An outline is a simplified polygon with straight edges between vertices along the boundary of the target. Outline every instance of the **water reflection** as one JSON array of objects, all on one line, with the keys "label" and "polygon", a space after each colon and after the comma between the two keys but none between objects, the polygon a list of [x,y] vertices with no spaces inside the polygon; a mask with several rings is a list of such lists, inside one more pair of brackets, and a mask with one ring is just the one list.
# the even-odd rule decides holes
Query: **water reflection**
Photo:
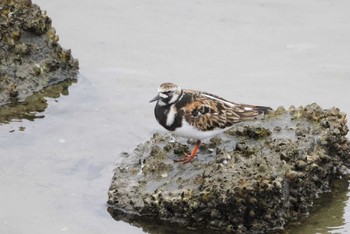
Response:
[{"label": "water reflection", "polygon": [[46,98],[58,98],[62,95],[66,96],[69,94],[68,87],[75,83],[76,83],[76,79],[69,79],[59,83],[43,89],[43,90],[39,91],[28,97],[22,102],[18,102],[14,100],[13,102],[4,106],[0,107],[0,124],[8,123],[14,120],[18,120],[25,119],[32,121],[38,118],[44,118],[44,115],[38,113],[43,112],[48,106]]}]

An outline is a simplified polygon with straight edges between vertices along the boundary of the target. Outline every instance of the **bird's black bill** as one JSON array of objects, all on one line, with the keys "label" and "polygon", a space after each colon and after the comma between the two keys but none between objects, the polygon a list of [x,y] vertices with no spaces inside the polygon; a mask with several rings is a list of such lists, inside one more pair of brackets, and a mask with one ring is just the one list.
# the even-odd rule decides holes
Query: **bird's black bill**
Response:
[{"label": "bird's black bill", "polygon": [[148,102],[153,102],[159,100],[160,96],[159,98],[159,95],[158,95],[151,100]]}]

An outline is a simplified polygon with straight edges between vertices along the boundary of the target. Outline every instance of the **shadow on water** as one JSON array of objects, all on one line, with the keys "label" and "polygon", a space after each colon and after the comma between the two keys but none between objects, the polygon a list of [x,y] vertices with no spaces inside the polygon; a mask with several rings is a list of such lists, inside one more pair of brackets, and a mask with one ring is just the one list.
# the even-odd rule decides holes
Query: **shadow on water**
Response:
[{"label": "shadow on water", "polygon": [[[309,215],[301,218],[300,220],[291,223],[282,231],[281,229],[275,233],[293,234],[304,233],[331,233],[344,225],[344,210],[349,197],[349,178],[343,178],[341,179],[336,179],[331,182],[331,192],[323,193],[314,203]],[[164,221],[160,221],[153,217],[143,217],[131,214],[127,214],[112,207],[108,207],[107,210],[116,221],[123,221],[140,228],[147,233],[156,234],[165,234],[172,233],[183,234],[191,232],[195,234],[198,233],[205,234],[214,233],[219,233],[212,230],[198,230],[190,229],[186,227],[168,223]]]},{"label": "shadow on water", "polygon": [[28,97],[23,102],[19,102],[15,100],[8,104],[0,107],[0,125],[11,122],[13,120],[17,120],[26,119],[32,121],[38,118],[44,118],[44,115],[37,114],[43,112],[47,108],[48,104],[46,98],[58,98],[62,95],[66,96],[69,94],[68,87],[77,82],[76,79],[68,79],[68,80],[61,82],[51,86],[47,87],[40,91],[39,91]]}]

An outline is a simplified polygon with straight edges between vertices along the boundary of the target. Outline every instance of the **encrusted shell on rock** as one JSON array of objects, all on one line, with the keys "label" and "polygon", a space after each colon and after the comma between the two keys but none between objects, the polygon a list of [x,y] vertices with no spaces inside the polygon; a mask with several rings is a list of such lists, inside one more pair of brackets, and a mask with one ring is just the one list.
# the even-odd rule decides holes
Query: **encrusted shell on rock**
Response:
[{"label": "encrusted shell on rock", "polygon": [[74,81],[77,77],[79,67],[78,61],[71,56],[71,51],[62,49],[58,42],[58,36],[53,28],[51,19],[36,4],[32,4],[31,0],[2,0],[0,3],[0,91],[0,106],[11,103],[23,102],[27,97],[44,88],[69,79]]}]

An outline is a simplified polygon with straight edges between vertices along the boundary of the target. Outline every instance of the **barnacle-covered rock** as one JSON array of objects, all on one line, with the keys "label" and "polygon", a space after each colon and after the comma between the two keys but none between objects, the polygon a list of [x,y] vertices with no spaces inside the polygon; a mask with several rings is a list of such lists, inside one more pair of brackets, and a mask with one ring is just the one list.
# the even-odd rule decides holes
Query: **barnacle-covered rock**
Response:
[{"label": "barnacle-covered rock", "polygon": [[[174,138],[169,134],[155,134],[150,140],[139,146],[131,153],[124,153],[124,160],[115,171],[108,194],[109,211],[115,218],[139,224],[157,220],[163,223],[166,231],[170,223],[189,228],[221,230],[219,232],[258,233],[281,229],[290,221],[307,214],[318,194],[329,189],[329,181],[347,173],[350,162],[350,145],[346,137],[348,130],[346,123],[346,115],[336,108],[324,110],[315,103],[304,107],[292,107],[287,111],[282,107],[259,119],[238,124],[224,134],[214,138],[200,148],[198,155],[191,163],[185,164],[172,162],[181,154],[189,151],[186,139]],[[149,230],[155,230],[154,226]]]},{"label": "barnacle-covered rock", "polygon": [[25,100],[25,98],[44,88],[68,79],[76,79],[78,72],[78,61],[71,56],[70,50],[64,50],[58,43],[58,37],[55,31],[51,26],[51,19],[36,5],[29,0],[1,0],[0,3],[0,106],[11,103],[12,105]]}]

